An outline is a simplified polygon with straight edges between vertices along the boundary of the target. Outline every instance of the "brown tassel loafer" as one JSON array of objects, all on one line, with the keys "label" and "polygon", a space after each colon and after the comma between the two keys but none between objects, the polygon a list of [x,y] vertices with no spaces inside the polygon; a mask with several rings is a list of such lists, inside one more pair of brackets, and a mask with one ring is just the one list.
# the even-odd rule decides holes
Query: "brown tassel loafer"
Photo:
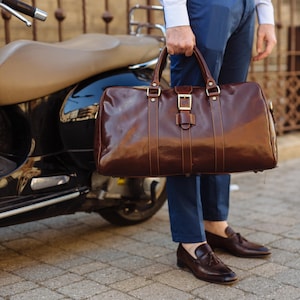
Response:
[{"label": "brown tassel loafer", "polygon": [[243,237],[238,233],[234,232],[233,228],[227,227],[225,231],[227,238],[222,237],[211,233],[206,231],[206,235],[207,241],[212,248],[214,249],[218,248],[226,251],[234,255],[239,257],[250,258],[257,258],[264,257],[271,254],[270,250],[264,246],[256,243],[250,242]]},{"label": "brown tassel loafer", "polygon": [[197,259],[191,256],[184,248],[180,243],[177,252],[177,263],[178,267],[188,269],[199,279],[213,283],[226,284],[230,284],[236,281],[237,277],[235,273],[220,260],[214,253],[209,245],[206,243],[199,246],[195,251]]}]

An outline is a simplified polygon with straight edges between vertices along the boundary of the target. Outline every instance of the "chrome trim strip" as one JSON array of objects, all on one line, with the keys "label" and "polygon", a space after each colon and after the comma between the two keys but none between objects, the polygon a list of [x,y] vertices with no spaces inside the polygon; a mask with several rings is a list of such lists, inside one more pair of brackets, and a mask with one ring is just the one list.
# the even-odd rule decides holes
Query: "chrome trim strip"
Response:
[{"label": "chrome trim strip", "polygon": [[80,192],[74,192],[74,193],[66,195],[53,199],[34,204],[28,206],[15,209],[11,210],[6,212],[0,213],[0,219],[6,218],[9,217],[23,213],[31,211],[37,209],[47,206],[55,204],[61,202],[70,200],[75,198],[79,196],[80,194]]},{"label": "chrome trim strip", "polygon": [[150,67],[154,65],[156,65],[156,64],[158,60],[158,58],[154,58],[156,59],[153,59],[149,61],[143,63],[132,65],[129,66],[128,69],[133,70],[141,69]]},{"label": "chrome trim strip", "polygon": [[30,185],[32,190],[39,190],[51,187],[56,186],[62,185],[68,183],[70,180],[70,176],[64,175],[57,175],[59,176],[40,177],[36,177],[32,178],[31,183]]}]

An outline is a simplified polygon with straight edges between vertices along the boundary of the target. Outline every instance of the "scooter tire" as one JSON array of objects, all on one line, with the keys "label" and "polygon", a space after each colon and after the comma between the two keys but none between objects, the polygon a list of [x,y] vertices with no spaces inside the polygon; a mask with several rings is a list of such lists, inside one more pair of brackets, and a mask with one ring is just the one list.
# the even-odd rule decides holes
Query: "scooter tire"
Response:
[{"label": "scooter tire", "polygon": [[126,226],[133,225],[144,222],[154,216],[162,207],[165,203],[167,198],[166,187],[165,183],[164,186],[155,201],[151,201],[151,199],[141,200],[137,200],[125,201],[123,205],[116,207],[105,208],[97,211],[104,219],[112,224],[120,226]]}]

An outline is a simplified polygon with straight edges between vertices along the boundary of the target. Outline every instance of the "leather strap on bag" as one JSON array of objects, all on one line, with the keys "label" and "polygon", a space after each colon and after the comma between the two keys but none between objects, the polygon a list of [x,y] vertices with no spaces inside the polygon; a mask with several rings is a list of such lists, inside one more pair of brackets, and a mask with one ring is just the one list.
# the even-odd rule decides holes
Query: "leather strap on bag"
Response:
[{"label": "leather strap on bag", "polygon": [[153,88],[148,90],[147,94],[148,98],[148,131],[149,129],[148,137],[149,157],[150,175],[154,175],[159,174],[159,164],[158,141],[159,132],[158,128],[159,124],[158,123],[158,114],[159,98],[161,90],[157,88]]},{"label": "leather strap on bag", "polygon": [[[220,99],[220,89],[213,78],[205,61],[200,51],[195,47],[193,52],[199,64],[205,84],[206,95],[210,104],[213,128],[215,156],[215,170],[224,169],[225,161],[223,131],[223,122]],[[178,96],[178,112],[176,115],[176,124],[181,127],[182,151],[182,168],[184,174],[192,173],[192,157],[191,128],[196,122],[195,114],[192,114],[192,86],[181,86],[179,87],[175,87],[174,89]],[[163,69],[166,63],[167,54],[167,49],[165,46],[160,55],[153,74],[151,85],[147,91],[149,102],[155,102],[157,106],[149,104],[149,148],[150,156],[149,158],[154,170],[159,169],[159,159],[157,134],[158,134],[158,99],[161,92],[160,81]]]},{"label": "leather strap on bag", "polygon": [[221,104],[218,96],[218,101],[215,97],[209,97],[211,112],[212,118],[212,122],[214,134],[215,152],[214,157],[215,155],[215,172],[218,170],[224,170],[225,166],[225,152],[224,148],[225,148],[224,140],[222,116]]},{"label": "leather strap on bag", "polygon": [[191,113],[193,97],[192,99],[192,93],[193,89],[192,86],[177,86],[174,90],[177,95],[177,104],[178,112],[176,115],[176,125],[180,126],[182,130],[181,131],[182,158],[182,170],[184,174],[190,174],[192,171],[192,152],[191,150],[192,146],[191,137],[191,133],[190,129],[192,125],[195,125],[195,115]]}]

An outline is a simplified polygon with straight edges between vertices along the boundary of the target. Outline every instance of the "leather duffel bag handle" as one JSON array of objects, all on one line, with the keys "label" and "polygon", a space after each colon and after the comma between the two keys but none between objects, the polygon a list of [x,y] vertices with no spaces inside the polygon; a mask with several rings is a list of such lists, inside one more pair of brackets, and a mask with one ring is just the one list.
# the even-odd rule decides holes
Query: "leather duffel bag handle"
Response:
[{"label": "leather duffel bag handle", "polygon": [[[212,76],[208,67],[200,51],[197,47],[194,47],[193,52],[195,56],[200,67],[201,72],[205,83],[206,93],[208,97],[214,97],[219,95],[220,93],[220,89],[216,82]],[[166,60],[168,55],[167,51],[167,47],[164,47],[161,52],[152,77],[151,85],[154,89],[155,88],[160,86],[160,81],[162,72],[166,63]]]}]

